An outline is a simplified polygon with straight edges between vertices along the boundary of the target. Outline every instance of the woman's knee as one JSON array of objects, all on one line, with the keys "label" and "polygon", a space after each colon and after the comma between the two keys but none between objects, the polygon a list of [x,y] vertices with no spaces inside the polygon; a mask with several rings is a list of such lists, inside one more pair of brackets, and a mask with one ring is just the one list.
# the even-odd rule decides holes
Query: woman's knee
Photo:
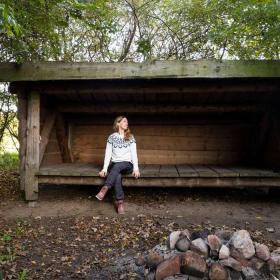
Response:
[{"label": "woman's knee", "polygon": [[114,172],[120,173],[122,171],[123,167],[120,163],[117,163],[113,165],[111,170]]}]

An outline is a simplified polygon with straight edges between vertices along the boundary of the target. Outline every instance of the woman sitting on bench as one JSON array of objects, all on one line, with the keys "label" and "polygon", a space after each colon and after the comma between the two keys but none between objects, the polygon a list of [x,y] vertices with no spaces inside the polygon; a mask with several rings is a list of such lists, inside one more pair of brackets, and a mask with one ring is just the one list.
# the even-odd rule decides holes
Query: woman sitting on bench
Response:
[{"label": "woman sitting on bench", "polygon": [[[115,195],[116,199],[114,204],[115,204],[116,209],[119,214],[124,214],[124,193],[122,185],[122,174],[127,174],[131,173],[136,178],[140,177],[140,174],[138,166],[138,161],[136,145],[136,141],[133,135],[128,127],[128,119],[124,116],[117,116],[114,122],[113,128],[115,132],[109,135],[107,141],[103,169],[99,172],[99,176],[104,177],[107,175],[108,166],[109,168],[109,172],[104,185],[96,196],[97,199],[102,200],[105,196],[108,190],[114,186],[115,190]],[[112,157],[112,163],[110,167],[109,164]]]}]

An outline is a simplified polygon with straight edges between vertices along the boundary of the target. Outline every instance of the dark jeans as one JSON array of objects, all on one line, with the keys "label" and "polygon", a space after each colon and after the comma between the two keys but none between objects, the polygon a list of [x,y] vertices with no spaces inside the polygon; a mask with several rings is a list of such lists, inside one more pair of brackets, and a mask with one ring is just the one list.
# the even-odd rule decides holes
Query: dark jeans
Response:
[{"label": "dark jeans", "polygon": [[108,171],[107,177],[104,184],[105,185],[110,189],[114,186],[115,190],[116,201],[117,200],[125,199],[124,198],[124,193],[122,185],[122,174],[127,174],[132,173],[133,169],[133,165],[131,162],[127,161],[124,161],[120,162],[112,162],[111,166],[109,166]]}]

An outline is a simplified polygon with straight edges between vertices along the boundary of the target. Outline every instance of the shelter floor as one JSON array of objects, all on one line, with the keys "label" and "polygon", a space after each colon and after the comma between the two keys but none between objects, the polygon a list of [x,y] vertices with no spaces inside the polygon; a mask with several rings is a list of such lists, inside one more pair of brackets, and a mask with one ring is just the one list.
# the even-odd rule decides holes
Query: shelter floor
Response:
[{"label": "shelter floor", "polygon": [[[140,178],[134,178],[132,174],[123,174],[123,186],[154,186],[163,187],[167,186],[174,187],[239,187],[280,187],[280,171],[274,170],[267,168],[257,168],[245,166],[228,166],[206,165],[190,165],[186,164],[172,165],[168,165],[148,164],[150,165],[139,164],[140,174]],[[100,177],[98,173],[101,170],[102,166],[86,163],[65,163],[53,165],[42,166],[37,174],[40,184],[73,184],[100,185],[104,183],[104,178]]]}]

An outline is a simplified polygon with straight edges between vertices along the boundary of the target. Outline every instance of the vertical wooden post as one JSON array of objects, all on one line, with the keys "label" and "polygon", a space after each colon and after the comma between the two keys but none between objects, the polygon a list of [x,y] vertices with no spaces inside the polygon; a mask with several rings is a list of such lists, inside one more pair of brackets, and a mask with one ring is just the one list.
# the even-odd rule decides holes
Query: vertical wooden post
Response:
[{"label": "vertical wooden post", "polygon": [[19,145],[19,154],[20,164],[19,168],[20,180],[20,189],[23,190],[25,189],[25,172],[26,152],[26,140],[27,120],[27,96],[25,90],[23,90],[17,93],[18,99],[18,108],[17,115],[19,123],[18,129]]},{"label": "vertical wooden post", "polygon": [[25,197],[27,201],[34,200],[38,200],[38,179],[36,173],[39,168],[39,155],[40,133],[40,94],[37,92],[28,92],[28,96],[27,121],[27,145],[26,154],[25,177]]}]

